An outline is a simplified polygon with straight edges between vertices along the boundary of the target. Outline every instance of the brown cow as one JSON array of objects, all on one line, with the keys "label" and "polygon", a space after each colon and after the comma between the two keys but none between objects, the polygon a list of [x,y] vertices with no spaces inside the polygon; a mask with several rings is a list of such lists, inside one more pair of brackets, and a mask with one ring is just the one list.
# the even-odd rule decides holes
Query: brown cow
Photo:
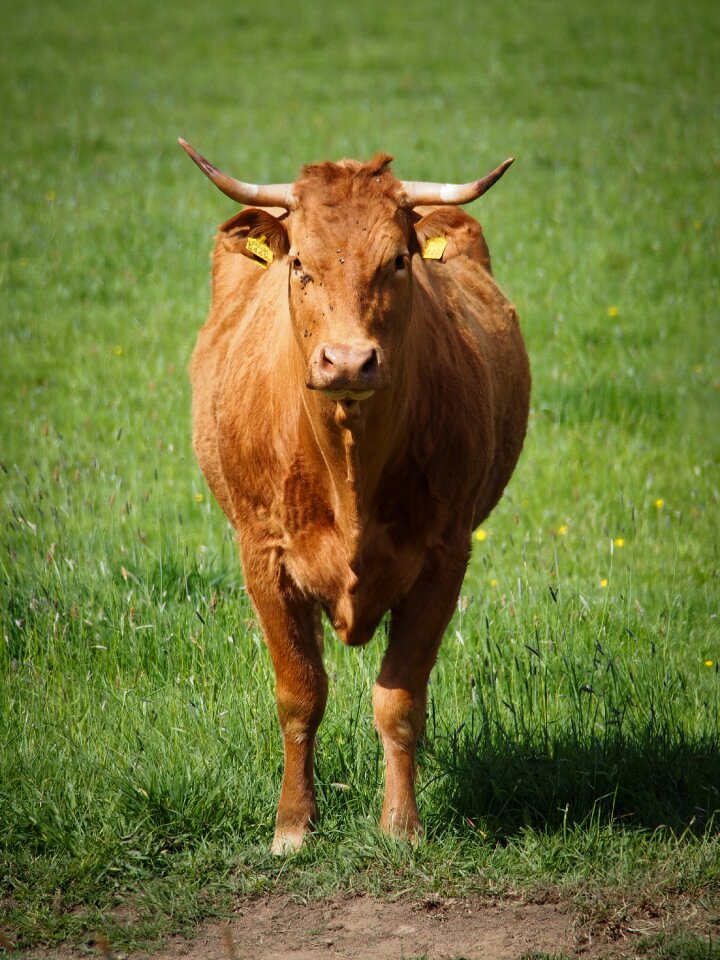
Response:
[{"label": "brown cow", "polygon": [[375,724],[383,741],[387,770],[381,828],[414,839],[421,831],[414,789],[416,743],[424,723],[427,683],[446,626],[456,604],[469,555],[472,530],[495,506],[516,464],[526,432],[530,383],[528,362],[516,314],[492,278],[488,253],[479,224],[455,205],[477,198],[504,172],[511,160],[483,180],[460,186],[397,181],[389,169],[390,157],[381,154],[366,164],[348,160],[305,167],[296,183],[260,187],[225,176],[181,140],[188,154],[226,195],[250,205],[221,226],[214,250],[211,309],[192,358],[194,444],[200,464],[213,493],[237,531],[246,584],[261,623],[275,670],[278,711],[284,740],[284,772],[273,845],[276,854],[299,848],[317,816],[313,777],[313,746],[328,694],[322,655],[324,610],[344,643],[367,644],[386,611],[391,611],[389,642],[373,694]]}]

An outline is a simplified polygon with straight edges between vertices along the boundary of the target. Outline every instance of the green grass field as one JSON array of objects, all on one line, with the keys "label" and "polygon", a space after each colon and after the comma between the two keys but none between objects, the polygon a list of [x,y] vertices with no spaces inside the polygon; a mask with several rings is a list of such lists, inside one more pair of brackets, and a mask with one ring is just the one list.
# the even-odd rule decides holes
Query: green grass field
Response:
[{"label": "green grass field", "polygon": [[[484,9],[472,3],[247,5],[226,2],[168,8],[142,0],[49,4],[30,0],[0,13],[0,94],[2,105],[0,468],[2,527],[0,550],[0,928],[19,945],[85,940],[100,927],[124,950],[228,910],[233,896],[277,889],[313,898],[348,889],[383,894],[556,893],[574,903],[592,925],[616,925],[645,904],[669,912],[690,899],[715,920],[720,916],[720,627],[718,623],[720,372],[718,365],[720,112],[720,32],[713,2],[522,3]],[[483,221],[498,280],[519,309],[534,371],[533,412],[526,448],[506,496],[477,539],[460,602],[432,678],[418,793],[428,841],[413,850],[377,835],[383,761],[372,723],[370,691],[383,647],[382,633],[363,651],[326,643],[331,692],[316,761],[322,822],[314,842],[288,862],[268,855],[282,764],[270,663],[243,586],[231,533],[202,480],[191,451],[187,362],[208,305],[208,256],[214,229],[235,207],[206,182],[175,143],[180,134],[234,175],[249,180],[291,180],[304,162],[391,151],[401,178],[465,181],[484,174],[511,153],[518,162],[494,191],[469,209]],[[124,925],[117,904],[129,905],[134,922]]]}]

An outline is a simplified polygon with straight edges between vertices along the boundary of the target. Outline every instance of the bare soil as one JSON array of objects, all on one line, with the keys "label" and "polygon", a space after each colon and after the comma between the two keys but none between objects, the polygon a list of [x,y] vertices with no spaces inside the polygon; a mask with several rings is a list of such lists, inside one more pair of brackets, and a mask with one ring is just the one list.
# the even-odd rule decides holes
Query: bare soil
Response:
[{"label": "bare soil", "polygon": [[[651,911],[643,916],[625,917],[625,923],[602,926],[582,922],[569,902],[531,902],[429,897],[419,901],[390,902],[365,896],[332,899],[302,904],[285,897],[272,896],[262,900],[240,901],[229,924],[206,924],[193,939],[173,938],[150,955],[156,960],[258,960],[338,960],[412,960],[423,957],[433,960],[517,960],[536,951],[594,960],[633,956],[633,947],[642,935],[692,928],[698,933],[717,935],[717,920],[699,916],[691,909],[676,910],[673,923]],[[93,951],[63,948],[33,953],[33,957],[62,960],[110,954],[97,942]],[[112,953],[116,960],[122,960],[129,955]],[[149,955],[132,953],[132,960]]]},{"label": "bare soil", "polygon": [[[268,903],[249,910],[232,924],[231,931],[238,957],[256,960],[276,960],[290,956],[298,960],[376,958],[380,960],[398,960],[428,954],[433,958],[482,957],[488,960],[516,958],[532,949],[548,949],[572,942],[572,920],[553,906],[527,905],[480,907],[469,902],[449,904],[416,904],[379,902],[366,897],[349,900],[336,900],[304,907],[293,904]],[[192,955],[212,960],[229,957],[227,948],[217,931],[208,931],[202,951],[197,953],[199,944],[193,944]],[[186,947],[180,943],[176,949],[170,948],[161,955],[169,960],[187,957]]]}]

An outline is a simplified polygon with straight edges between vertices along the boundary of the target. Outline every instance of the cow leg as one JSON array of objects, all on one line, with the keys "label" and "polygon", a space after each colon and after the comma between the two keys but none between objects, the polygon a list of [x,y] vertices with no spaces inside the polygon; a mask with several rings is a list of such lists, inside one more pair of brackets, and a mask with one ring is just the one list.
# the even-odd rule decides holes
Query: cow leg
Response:
[{"label": "cow leg", "polygon": [[443,556],[444,564],[433,562],[419,578],[408,597],[393,611],[388,646],[373,693],[375,724],[383,743],[386,766],[385,792],[380,827],[385,832],[415,840],[419,839],[422,831],[415,795],[415,762],[416,744],[424,726],[428,680],[445,630],[455,606],[466,567],[468,548],[461,546],[457,561],[448,563],[448,555]]},{"label": "cow leg", "polygon": [[277,707],[284,745],[284,770],[272,849],[273,854],[280,855],[298,850],[318,816],[314,786],[313,757],[316,732],[324,712],[327,696],[327,678],[322,661],[322,627],[319,606],[301,595],[282,567],[275,568],[270,576],[266,566],[263,576],[257,576],[255,566],[243,551],[243,561],[247,586],[260,620],[275,671]]}]

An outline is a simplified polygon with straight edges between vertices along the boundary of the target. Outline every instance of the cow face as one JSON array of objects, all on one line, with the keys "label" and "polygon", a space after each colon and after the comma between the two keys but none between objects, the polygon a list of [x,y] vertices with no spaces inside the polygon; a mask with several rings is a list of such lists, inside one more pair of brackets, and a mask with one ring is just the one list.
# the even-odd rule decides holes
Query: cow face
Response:
[{"label": "cow face", "polygon": [[411,248],[404,213],[382,204],[364,202],[347,205],[334,216],[318,216],[314,209],[305,217],[301,208],[293,213],[289,226],[288,283],[290,314],[296,338],[306,366],[306,384],[311,389],[321,391],[334,400],[363,400],[389,385],[400,354],[411,310]]},{"label": "cow face", "polygon": [[297,200],[289,213],[280,218],[256,207],[244,210],[221,227],[228,248],[258,259],[256,239],[272,253],[272,269],[287,271],[289,314],[304,366],[306,386],[335,400],[362,401],[389,386],[399,361],[411,311],[411,254],[418,247],[410,213],[399,205],[400,184],[386,168],[385,156],[374,166],[349,162],[306,167],[302,178],[292,186]]},{"label": "cow face", "polygon": [[[464,253],[476,259],[489,269],[489,259],[479,226],[459,210],[432,212],[423,219],[414,209],[427,204],[457,205],[475,200],[500,178],[513,161],[511,157],[486,177],[467,184],[446,184],[396,180],[389,170],[390,156],[381,153],[366,165],[353,160],[305,166],[298,182],[262,186],[245,183],[224,174],[181,139],[181,145],[201,169],[224,193],[240,202],[256,204],[221,226],[227,246],[266,265],[278,258],[288,271],[289,311],[295,335],[305,365],[307,386],[337,400],[354,404],[389,386],[396,375],[411,312],[411,254],[423,248],[423,240],[442,239],[441,259]],[[279,219],[260,207],[280,206],[288,212]]]}]

